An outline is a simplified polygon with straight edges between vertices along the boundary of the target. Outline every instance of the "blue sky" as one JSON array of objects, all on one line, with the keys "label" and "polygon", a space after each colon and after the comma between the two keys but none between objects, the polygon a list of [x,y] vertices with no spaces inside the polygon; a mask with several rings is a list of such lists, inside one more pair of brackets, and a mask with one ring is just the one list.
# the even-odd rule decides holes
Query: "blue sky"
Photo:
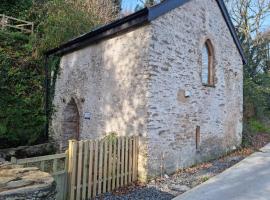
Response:
[{"label": "blue sky", "polygon": [[[134,7],[135,8],[137,4],[140,4],[142,0],[122,0],[122,9],[124,12],[127,11],[134,11]],[[270,17],[268,17],[265,21],[263,25],[263,29],[265,30],[270,28]]]},{"label": "blue sky", "polygon": [[124,11],[129,10],[133,10],[136,6],[139,2],[140,4],[140,1],[138,0],[122,0],[122,8]]}]

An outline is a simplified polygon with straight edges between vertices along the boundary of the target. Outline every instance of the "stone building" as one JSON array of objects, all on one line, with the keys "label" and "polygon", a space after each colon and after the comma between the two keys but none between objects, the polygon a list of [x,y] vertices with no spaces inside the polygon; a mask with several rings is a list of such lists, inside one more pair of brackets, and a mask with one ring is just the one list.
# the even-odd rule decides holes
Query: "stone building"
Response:
[{"label": "stone building", "polygon": [[243,88],[243,67],[245,60],[241,46],[223,1],[219,0],[165,0],[164,2],[150,8],[146,8],[72,40],[55,49],[48,51],[47,55],[57,54],[61,56],[60,70],[56,83],[54,102],[55,109],[50,128],[50,136],[59,143],[62,149],[67,146],[67,140],[73,138],[79,139],[100,138],[112,132],[122,135],[139,135],[139,175],[141,179],[156,176],[161,173],[161,168],[168,174],[176,170],[217,156],[233,149],[240,145],[242,136]]}]

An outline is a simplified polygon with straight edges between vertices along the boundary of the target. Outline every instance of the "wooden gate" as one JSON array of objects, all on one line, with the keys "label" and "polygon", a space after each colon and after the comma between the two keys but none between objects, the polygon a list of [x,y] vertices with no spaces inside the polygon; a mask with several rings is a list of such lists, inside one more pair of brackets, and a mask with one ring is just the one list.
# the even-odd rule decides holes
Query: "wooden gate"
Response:
[{"label": "wooden gate", "polygon": [[69,162],[68,166],[69,182],[69,199],[83,200],[92,198],[102,193],[108,192],[115,189],[129,184],[137,180],[138,142],[138,137],[119,137],[115,138],[101,140],[79,141],[70,141],[69,146]]},{"label": "wooden gate", "polygon": [[118,137],[99,140],[87,140],[83,141],[69,140],[69,148],[66,153],[22,159],[17,159],[12,157],[11,162],[14,164],[20,164],[26,166],[36,166],[42,171],[52,174],[57,184],[57,200],[64,200],[68,199],[73,200],[83,200],[92,198],[102,194],[127,185],[133,182],[137,181],[138,169],[138,136],[133,136],[131,137]]},{"label": "wooden gate", "polygon": [[18,164],[27,167],[33,166],[37,167],[42,171],[50,173],[53,176],[56,183],[57,194],[56,199],[59,200],[66,200],[68,191],[67,184],[67,162],[68,156],[67,151],[66,153],[43,156],[21,159],[17,159],[14,157],[11,158],[11,162],[14,164]]}]

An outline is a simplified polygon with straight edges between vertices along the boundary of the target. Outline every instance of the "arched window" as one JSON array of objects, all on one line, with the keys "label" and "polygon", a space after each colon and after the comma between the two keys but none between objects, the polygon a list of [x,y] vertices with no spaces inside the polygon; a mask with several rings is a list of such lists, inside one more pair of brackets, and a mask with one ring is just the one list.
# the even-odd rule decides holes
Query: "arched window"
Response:
[{"label": "arched window", "polygon": [[214,65],[213,67],[214,61],[214,56],[213,47],[210,40],[208,38],[205,43],[202,50],[202,70],[201,75],[203,85],[214,86]]}]

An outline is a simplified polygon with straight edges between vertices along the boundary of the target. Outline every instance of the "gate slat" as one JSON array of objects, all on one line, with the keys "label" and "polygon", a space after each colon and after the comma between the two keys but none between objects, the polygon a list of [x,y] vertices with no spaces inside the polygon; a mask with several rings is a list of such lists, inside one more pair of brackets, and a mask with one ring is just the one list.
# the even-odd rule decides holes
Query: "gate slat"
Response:
[{"label": "gate slat", "polygon": [[115,188],[116,180],[115,181],[116,177],[115,179],[116,169],[116,165],[117,155],[117,151],[116,146],[117,140],[116,138],[113,142],[113,167],[112,172],[113,170],[112,175],[112,190],[116,189]]},{"label": "gate slat", "polygon": [[135,151],[135,155],[134,153],[135,159],[134,158],[135,162],[135,167],[134,165],[135,172],[135,176],[134,174],[135,178],[134,181],[137,181],[138,175],[138,147],[139,145],[138,144],[139,140],[138,142],[138,138],[139,137],[135,136],[135,149],[134,147]]},{"label": "gate slat", "polygon": [[107,189],[107,179],[108,181],[107,174],[107,165],[108,159],[107,161],[108,156],[107,158],[108,150],[108,140],[105,140],[104,143],[104,152],[103,156],[104,154],[104,158],[103,173],[103,193],[106,193]]},{"label": "gate slat", "polygon": [[133,140],[129,139],[129,145],[128,154],[129,154],[128,158],[129,162],[128,177],[128,183],[130,184],[132,181],[131,177],[132,173],[132,141]]},{"label": "gate slat", "polygon": [[98,195],[101,194],[102,188],[102,173],[103,169],[102,171],[103,167],[103,140],[100,141],[99,156],[99,168],[98,183]]},{"label": "gate slat", "polygon": [[135,157],[136,150],[135,146],[136,147],[135,139],[137,138],[133,137],[132,141],[132,145],[133,149],[132,147],[133,154],[132,169],[133,170],[132,173],[132,181],[135,181],[136,177],[135,179],[135,174],[136,166],[135,168],[136,160],[135,162],[136,156]]},{"label": "gate slat", "polygon": [[99,141],[95,140],[95,148],[94,152],[95,150],[94,163],[94,169],[93,184],[93,197],[95,197],[97,192],[97,175],[98,159],[98,146],[99,148],[98,142]]},{"label": "gate slat", "polygon": [[72,169],[73,153],[73,145],[71,140],[69,140],[68,158],[68,159],[67,163],[68,161],[67,170],[68,168],[67,172],[68,170],[67,176],[68,174],[67,183],[68,193],[67,195],[70,200],[71,192],[70,194],[71,187],[71,183]]},{"label": "gate slat", "polygon": [[128,172],[128,137],[126,137],[124,138],[125,142],[125,170],[124,175],[125,179],[124,180],[124,184],[127,185],[128,183],[128,176],[127,178]]},{"label": "gate slat", "polygon": [[120,187],[119,186],[120,178],[120,167],[121,157],[120,152],[121,154],[120,150],[121,146],[121,140],[122,142],[121,138],[117,138],[117,163],[115,164],[117,164],[116,168],[117,166],[116,179],[116,188]]},{"label": "gate slat", "polygon": [[77,167],[76,169],[77,157],[77,143],[76,141],[72,141],[72,161],[71,159],[72,163],[71,179],[70,188],[70,200],[74,200],[75,198],[75,191],[76,175],[76,171]]},{"label": "gate slat", "polygon": [[92,190],[93,182],[92,178],[93,172],[93,152],[94,154],[93,147],[93,141],[89,141],[89,163],[88,178],[88,194],[87,196],[89,200],[92,196]]},{"label": "gate slat", "polygon": [[108,190],[107,190],[108,192],[111,191],[112,175],[112,170],[111,172],[112,168],[112,140],[110,140],[109,143],[109,153],[108,168]]},{"label": "gate slat", "polygon": [[81,192],[82,186],[81,188],[82,184],[81,182],[82,172],[82,166],[83,162],[82,164],[83,148],[83,141],[79,141],[79,149],[77,157],[78,155],[78,162],[77,177],[76,195],[76,200],[82,199],[81,198]]},{"label": "gate slat", "polygon": [[121,171],[120,178],[121,176],[120,181],[120,186],[122,187],[124,184],[124,157],[125,149],[124,151],[125,147],[125,141],[124,137],[121,137]]},{"label": "gate slat", "polygon": [[88,147],[89,141],[84,141],[83,143],[84,153],[83,158],[84,156],[83,163],[83,176],[82,193],[82,198],[83,200],[87,199],[86,193],[87,191],[87,187],[88,169],[87,170],[88,166],[88,161],[89,145]]}]

